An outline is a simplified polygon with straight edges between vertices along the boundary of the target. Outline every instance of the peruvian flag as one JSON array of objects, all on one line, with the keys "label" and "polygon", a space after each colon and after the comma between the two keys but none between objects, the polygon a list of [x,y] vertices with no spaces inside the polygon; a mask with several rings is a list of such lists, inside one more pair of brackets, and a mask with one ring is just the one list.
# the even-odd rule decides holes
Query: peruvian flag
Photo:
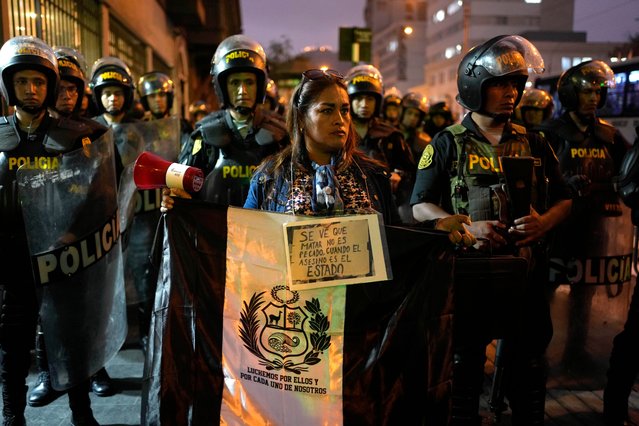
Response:
[{"label": "peruvian flag", "polygon": [[[176,200],[175,208],[162,219],[155,255],[159,270],[151,337],[146,360],[143,395],[142,424],[161,425],[345,425],[443,424],[447,423],[451,367],[452,256],[446,234],[403,228],[381,226],[381,240],[377,241],[359,217],[334,218],[318,224],[303,217],[217,206],[192,200]],[[381,246],[386,253],[387,264],[373,259]],[[392,279],[374,281],[392,269]]]}]

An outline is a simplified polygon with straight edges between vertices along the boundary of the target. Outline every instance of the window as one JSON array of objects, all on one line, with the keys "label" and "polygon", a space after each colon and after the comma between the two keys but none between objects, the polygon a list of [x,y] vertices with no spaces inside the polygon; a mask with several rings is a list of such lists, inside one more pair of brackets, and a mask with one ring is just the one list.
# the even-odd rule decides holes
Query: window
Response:
[{"label": "window", "polygon": [[26,2],[22,0],[8,0],[9,36],[31,35],[40,38],[51,46],[62,46],[74,48],[81,52],[85,57],[90,72],[91,64],[101,56],[100,27],[100,12],[99,3],[93,0],[33,0]]},{"label": "window", "polygon": [[117,20],[111,17],[110,25],[109,44],[109,55],[118,57],[128,65],[133,75],[134,81],[146,72],[146,52],[144,44],[134,35],[130,32]]}]

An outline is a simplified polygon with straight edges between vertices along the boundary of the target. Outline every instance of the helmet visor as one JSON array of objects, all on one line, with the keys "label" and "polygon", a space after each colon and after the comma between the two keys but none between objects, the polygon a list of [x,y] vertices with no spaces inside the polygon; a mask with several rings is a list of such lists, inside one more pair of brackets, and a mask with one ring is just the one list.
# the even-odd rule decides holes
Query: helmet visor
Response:
[{"label": "helmet visor", "polygon": [[512,35],[501,38],[493,44],[476,60],[475,65],[482,66],[492,75],[496,77],[518,72],[524,74],[528,74],[532,73],[539,74],[543,73],[545,67],[543,59],[536,47],[531,42],[520,36]]},{"label": "helmet visor", "polygon": [[615,78],[614,73],[610,67],[605,63],[601,61],[592,61],[581,66],[578,71],[573,74],[573,82],[575,86],[581,89],[586,89],[609,88],[615,87]]}]

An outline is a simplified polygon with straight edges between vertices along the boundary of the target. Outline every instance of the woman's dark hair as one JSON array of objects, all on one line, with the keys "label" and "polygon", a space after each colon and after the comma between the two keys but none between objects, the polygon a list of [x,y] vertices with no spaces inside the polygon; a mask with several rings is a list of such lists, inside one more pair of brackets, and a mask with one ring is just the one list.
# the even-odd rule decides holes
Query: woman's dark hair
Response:
[{"label": "woman's dark hair", "polygon": [[[304,121],[308,114],[310,109],[323,91],[333,86],[337,86],[347,92],[346,85],[343,80],[327,73],[324,78],[312,79],[303,78],[292,94],[287,111],[287,129],[291,140],[291,144],[278,153],[266,160],[260,167],[260,171],[277,176],[289,168],[289,162],[293,161],[293,167],[307,170],[310,166],[310,161],[306,147],[305,135],[302,131]],[[361,163],[367,163],[371,162],[357,149],[357,136],[351,121],[349,128],[346,143],[339,153],[338,172],[349,167],[355,157]]]}]

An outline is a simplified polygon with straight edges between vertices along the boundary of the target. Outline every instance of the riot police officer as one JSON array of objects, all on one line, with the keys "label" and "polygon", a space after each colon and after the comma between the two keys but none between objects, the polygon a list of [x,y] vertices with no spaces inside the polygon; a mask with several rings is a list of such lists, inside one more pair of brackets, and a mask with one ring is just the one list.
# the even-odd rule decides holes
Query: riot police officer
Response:
[{"label": "riot police officer", "polygon": [[[56,47],[53,52],[58,60],[58,68],[60,77],[55,104],[51,109],[52,115],[59,117],[66,117],[81,122],[94,131],[95,135],[90,138],[95,139],[106,131],[105,127],[92,120],[79,116],[83,96],[85,92],[84,59],[81,53],[74,49],[66,47]],[[50,377],[43,333],[40,326],[38,327],[35,345],[36,364],[39,372],[38,378],[28,400],[29,406],[41,406],[47,404],[61,394],[51,388]]]},{"label": "riot police officer", "polygon": [[[175,93],[174,83],[169,76],[163,73],[154,71],[141,76],[138,82],[137,88],[141,103],[146,111],[151,112],[151,119],[162,119],[170,116]],[[181,138],[180,141],[181,148],[185,147],[190,134],[193,130],[189,123],[185,120],[181,118],[180,123]]]},{"label": "riot police officer", "polygon": [[[31,164],[35,167],[42,163],[39,158],[59,158],[62,154],[82,147],[82,140],[93,136],[95,130],[81,123],[62,118],[53,118],[47,114],[47,107],[54,107],[56,100],[56,89],[59,81],[58,62],[52,49],[39,39],[29,36],[19,36],[8,40],[0,50],[0,90],[7,103],[15,107],[15,115],[0,118],[0,201],[0,257],[4,269],[13,271],[0,279],[0,293],[2,312],[0,319],[1,374],[2,384],[4,425],[25,425],[24,412],[26,401],[25,379],[28,373],[30,360],[30,351],[35,333],[38,311],[35,285],[30,260],[24,223],[18,199],[16,176],[18,165]],[[77,425],[97,425],[91,409],[86,383],[69,389],[69,403],[73,416],[73,423]]]},{"label": "riot police officer", "polygon": [[432,138],[440,131],[453,124],[454,120],[451,112],[446,102],[438,102],[438,103],[431,105],[428,110],[424,125],[424,131]]},{"label": "riot police officer", "polygon": [[192,127],[195,127],[197,122],[198,122],[207,115],[209,114],[210,110],[206,102],[202,100],[199,100],[192,103],[189,107],[189,114],[190,120]]},{"label": "riot police officer", "polygon": [[420,158],[424,149],[431,141],[430,136],[421,130],[425,118],[428,112],[428,101],[426,97],[416,92],[408,92],[402,99],[402,110],[400,120],[400,128],[404,136],[406,142],[412,151],[414,158]]},{"label": "riot police officer", "polygon": [[533,88],[525,90],[521,100],[515,111],[514,117],[514,121],[530,130],[540,125],[551,118],[554,111],[554,102],[551,96],[544,90]]},{"label": "riot police officer", "polygon": [[269,78],[267,84],[266,89],[265,102],[261,105],[268,110],[276,113],[282,116],[286,115],[285,114],[285,106],[279,95],[279,91],[276,83],[273,79]]},{"label": "riot police officer", "polygon": [[[604,405],[603,412],[606,426],[621,426],[627,424],[629,398],[636,379],[639,374],[639,352],[637,342],[639,338],[639,287],[635,286],[628,310],[627,318],[622,331],[615,336],[609,362],[609,368],[607,372],[607,381],[603,396]],[[639,126],[635,128],[637,135],[632,147],[626,154],[621,164],[618,182],[619,194],[626,205],[632,209],[632,222],[635,226],[635,240],[637,239],[639,231],[636,227],[639,226]],[[637,255],[636,251],[633,255]]]},{"label": "riot police officer", "polygon": [[[567,70],[560,76],[557,89],[563,112],[560,117],[539,126],[539,130],[549,141],[557,154],[562,172],[573,192],[573,207],[570,218],[558,228],[550,252],[552,265],[574,259],[584,265],[591,258],[599,259],[602,242],[594,237],[599,233],[620,232],[616,225],[610,227],[622,214],[621,206],[613,182],[619,171],[628,143],[617,129],[597,117],[597,110],[605,105],[608,88],[614,85],[614,74],[606,63],[596,60],[581,63]],[[585,347],[589,326],[591,301],[598,287],[579,282],[561,274],[552,274],[558,276],[554,281],[555,285],[572,283],[570,288],[568,332],[561,363],[565,368],[589,370],[593,364]],[[632,231],[628,216],[626,235]],[[607,252],[602,256],[614,256],[620,253]],[[631,252],[631,243],[629,239],[626,253]],[[605,286],[605,281],[596,283]]]},{"label": "riot police officer", "polygon": [[[97,60],[92,67],[90,82],[95,102],[100,114],[92,119],[107,127],[115,124],[132,123],[139,121],[126,115],[133,103],[134,93],[134,85],[131,73],[128,66],[121,60],[115,57],[104,57]],[[91,379],[91,389],[96,396],[111,396],[115,391],[106,369],[102,367]],[[142,255],[145,260],[133,262],[137,264],[143,264],[139,267],[143,269],[148,251]],[[127,262],[130,261],[129,257],[134,250],[128,249],[127,254]],[[122,170],[122,164],[116,164],[117,170]],[[144,276],[148,275],[146,269],[140,273]],[[125,156],[121,151],[116,157]],[[120,146],[116,141],[116,146],[120,151]]]},{"label": "riot police officer", "polygon": [[136,121],[126,117],[126,113],[132,106],[134,95],[134,84],[131,73],[128,66],[121,60],[115,57],[105,57],[97,60],[94,64],[92,68],[90,84],[99,115],[93,118],[102,125],[109,126],[114,123],[123,123]]},{"label": "riot police officer", "polygon": [[391,174],[391,187],[403,222],[412,223],[412,215],[408,204],[413,184],[415,164],[410,150],[404,141],[401,132],[396,128],[386,124],[378,118],[384,93],[382,76],[378,69],[370,65],[359,65],[352,68],[347,74],[345,78],[348,94],[350,99],[353,123],[360,140],[358,146],[366,155],[383,163]]},{"label": "riot police officer", "polygon": [[253,172],[262,159],[278,150],[280,145],[284,145],[288,139],[284,121],[278,114],[256,108],[264,100],[267,81],[265,52],[261,45],[245,35],[233,35],[222,41],[216,50],[211,62],[211,73],[216,94],[223,109],[210,114],[199,122],[191,138],[188,158],[181,158],[179,162],[202,169],[206,176],[204,186],[198,196],[205,200],[225,205],[242,206],[248,193],[249,183]]},{"label": "riot police officer", "polygon": [[385,91],[381,109],[381,117],[385,122],[394,127],[399,127],[401,111],[401,103],[402,97],[401,92],[394,86]]},{"label": "riot police officer", "polygon": [[[556,159],[548,143],[536,134],[527,134],[525,129],[510,122],[510,117],[522,95],[528,76],[528,69],[543,70],[543,60],[534,45],[521,36],[498,36],[469,51],[460,62],[457,78],[459,103],[470,112],[460,124],[453,125],[438,134],[431,144],[427,145],[419,162],[416,182],[411,201],[416,220],[421,221],[443,218],[460,213],[469,215],[472,222],[466,229],[478,238],[478,250],[496,253],[525,255],[529,260],[535,257],[526,254],[546,233],[567,216],[571,203],[568,192],[563,183]],[[534,265],[529,280],[532,284],[523,287],[524,295],[519,300],[516,318],[504,319],[516,327],[509,337],[511,350],[509,360],[510,378],[506,384],[506,395],[511,407],[513,424],[542,425],[544,421],[545,383],[544,353],[552,334],[549,308],[542,286],[533,284],[544,273],[542,265]],[[482,385],[486,346],[493,338],[488,330],[465,330],[456,319],[453,337],[454,355],[452,394],[452,424],[457,425],[478,425],[481,421],[478,415],[479,401]],[[534,203],[521,209],[531,213],[509,219],[500,216],[498,207],[502,201],[498,191],[505,177],[500,166],[500,157],[534,157],[530,196]],[[549,194],[544,197],[546,178],[550,181]],[[481,318],[466,318],[466,322],[480,323]],[[549,208],[545,210],[545,197],[549,200]]]}]

